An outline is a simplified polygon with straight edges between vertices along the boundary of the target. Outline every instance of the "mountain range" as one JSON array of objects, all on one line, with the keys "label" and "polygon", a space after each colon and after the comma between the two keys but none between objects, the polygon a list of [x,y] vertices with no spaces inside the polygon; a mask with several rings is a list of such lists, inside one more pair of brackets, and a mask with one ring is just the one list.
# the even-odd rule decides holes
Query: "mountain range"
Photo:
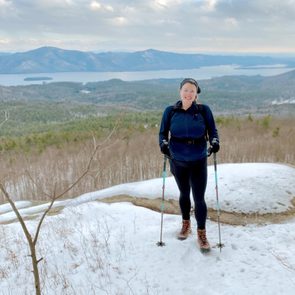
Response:
[{"label": "mountain range", "polygon": [[86,72],[129,71],[169,70],[192,69],[206,66],[231,65],[235,64],[241,67],[261,67],[282,64],[288,67],[295,67],[295,57],[248,56],[230,55],[189,54],[168,52],[151,49],[134,52],[107,52],[99,53],[74,50],[66,50],[54,47],[42,47],[30,51],[7,54],[0,54],[0,74],[16,74],[39,73],[68,72]]}]

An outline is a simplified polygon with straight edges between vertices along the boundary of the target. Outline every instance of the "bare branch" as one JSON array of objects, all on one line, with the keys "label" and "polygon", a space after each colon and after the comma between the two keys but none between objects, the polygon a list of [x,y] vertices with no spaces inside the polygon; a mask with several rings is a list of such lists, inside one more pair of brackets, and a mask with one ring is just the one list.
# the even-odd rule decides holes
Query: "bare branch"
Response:
[{"label": "bare branch", "polygon": [[20,214],[15,204],[11,198],[9,194],[1,182],[0,184],[0,188],[3,193],[5,196],[7,200],[11,206],[19,221],[21,225],[27,239],[27,240],[32,242],[32,238],[26,226],[22,216]]},{"label": "bare branch", "polygon": [[7,121],[9,120],[9,112],[8,111],[4,111],[4,119],[1,123],[0,121],[0,127]]},{"label": "bare branch", "polygon": [[[106,143],[109,141],[117,128],[120,120],[118,120],[115,126],[106,138],[101,144],[96,144],[94,139],[95,147],[90,157],[86,167],[83,173],[71,184],[62,192],[56,195],[56,185],[55,183],[53,194],[51,197],[51,201],[47,209],[43,213],[38,223],[34,238],[33,239],[27,228],[23,218],[19,212],[14,202],[11,198],[9,194],[2,183],[0,181],[0,189],[4,194],[7,200],[10,204],[18,219],[22,227],[24,233],[29,244],[32,262],[35,285],[36,295],[41,295],[41,291],[39,271],[38,266],[39,262],[43,260],[43,258],[37,259],[36,246],[38,239],[40,233],[41,227],[46,216],[53,206],[55,201],[63,196],[75,186],[89,173],[92,163],[99,148],[105,148]],[[4,124],[8,119],[9,117],[7,112],[5,112],[5,119],[0,125]],[[31,177],[30,173],[28,173],[29,177],[33,182],[36,185],[35,181]],[[47,196],[49,195],[43,191]]]},{"label": "bare branch", "polygon": [[282,266],[291,271],[295,271],[295,267],[290,264],[286,259],[286,258],[283,257],[277,254],[273,251],[270,251],[271,254],[279,261]]},{"label": "bare branch", "polygon": [[105,146],[104,148],[106,148],[106,144],[108,140],[110,140],[112,136],[117,128],[117,126],[116,125],[107,137],[101,144],[97,144],[95,147],[93,152],[89,159],[88,163],[83,173],[67,188],[62,192],[55,197],[55,201],[56,200],[60,198],[64,195],[80,182],[86,175],[90,170],[93,160],[99,148]]},{"label": "bare branch", "polygon": [[43,221],[46,216],[51,209],[56,199],[54,198],[53,197],[48,207],[43,213],[38,223],[38,224],[35,235],[33,242],[35,246],[36,244],[37,243],[40,231]]},{"label": "bare branch", "polygon": [[[28,170],[25,170],[25,173],[31,181],[37,188],[38,186],[37,182],[33,179],[33,178]],[[51,195],[50,194],[46,192],[42,189],[42,193],[49,198],[51,198]]]},{"label": "bare branch", "polygon": [[43,212],[42,216],[39,221],[34,239],[33,243],[36,245],[40,231],[43,222],[45,218],[45,217],[51,209],[52,208],[55,201],[63,196],[79,183],[89,172],[91,167],[91,165],[98,150],[100,148],[105,145],[110,138],[111,138],[118,126],[119,125],[116,125],[107,137],[101,144],[97,144],[94,149],[93,153],[92,153],[85,170],[84,171],[79,177],[62,192],[57,195],[56,194],[54,189],[54,194],[50,203],[47,209]]}]

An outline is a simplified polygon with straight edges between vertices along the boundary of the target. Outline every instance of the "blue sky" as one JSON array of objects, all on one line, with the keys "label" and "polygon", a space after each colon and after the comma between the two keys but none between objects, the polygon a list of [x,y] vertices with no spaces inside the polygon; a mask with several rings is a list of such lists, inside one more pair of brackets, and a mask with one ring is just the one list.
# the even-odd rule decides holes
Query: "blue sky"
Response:
[{"label": "blue sky", "polygon": [[0,51],[24,51],[43,46],[54,46],[66,49],[74,49],[86,51],[134,51],[152,48],[160,50],[179,52],[201,53],[295,53],[295,0],[164,0],[154,0],[150,1],[142,0],[111,0],[107,1],[99,0],[0,0]]}]

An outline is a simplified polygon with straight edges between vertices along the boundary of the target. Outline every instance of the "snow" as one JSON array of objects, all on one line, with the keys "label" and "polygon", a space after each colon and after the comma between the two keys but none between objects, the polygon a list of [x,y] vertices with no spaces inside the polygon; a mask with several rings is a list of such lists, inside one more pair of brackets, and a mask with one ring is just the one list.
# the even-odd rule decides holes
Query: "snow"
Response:
[{"label": "snow", "polygon": [[291,99],[284,99],[286,100],[282,99],[278,100],[273,100],[271,104],[274,105],[290,104],[295,104],[295,99],[293,98],[289,98]]},{"label": "snow", "polygon": [[[19,209],[30,206],[32,203],[29,201],[18,201],[20,202],[16,202],[15,204],[17,208],[18,209]],[[11,212],[11,207],[9,203],[5,204],[0,206],[0,214],[6,213],[7,212]]]},{"label": "snow", "polygon": [[[163,179],[159,178],[146,181],[123,184],[95,192],[88,193],[71,200],[65,200],[56,205],[65,207],[59,214],[47,216],[40,235],[37,246],[39,257],[43,257],[40,265],[43,294],[127,294],[145,295],[150,294],[189,295],[274,294],[293,295],[295,288],[295,230],[295,215],[279,224],[270,223],[262,225],[250,224],[243,226],[221,224],[221,233],[222,241],[225,245],[221,252],[219,248],[213,247],[209,254],[201,254],[196,243],[196,223],[192,218],[194,234],[184,241],[176,240],[176,234],[180,227],[181,216],[164,214],[163,235],[164,247],[157,247],[160,236],[160,213],[124,202],[109,204],[95,201],[105,198],[122,194],[153,199],[161,197]],[[287,165],[259,163],[229,164],[218,165],[218,188],[221,209],[230,212],[279,214],[294,209],[295,187],[295,169]],[[0,294],[34,294],[33,278],[27,246],[20,225],[15,222],[0,225]],[[211,165],[208,172],[207,205],[213,209],[216,205],[214,169]],[[207,234],[212,247],[218,243],[218,226],[216,222],[207,220]],[[178,191],[172,176],[166,179],[165,198],[177,200]],[[8,222],[12,218],[6,204],[0,206],[0,222]],[[36,228],[37,220],[27,220],[27,224],[32,234]],[[31,214],[29,204],[22,203],[27,207],[19,210],[27,215]],[[45,207],[31,207],[33,214]]]},{"label": "snow", "polygon": [[[262,163],[245,163],[243,164],[224,164],[218,165],[217,171],[218,181],[218,191],[221,196],[220,200],[220,204],[223,209],[230,212],[242,212],[247,213],[256,212],[260,213],[275,212],[282,212],[292,205],[290,201],[294,198],[295,186],[295,172],[294,168],[282,164]],[[71,202],[72,205],[78,204],[82,202],[110,197],[120,194],[153,199],[161,197],[162,191],[162,178],[145,181],[118,185],[110,188],[82,195]],[[215,208],[216,204],[214,166],[208,166],[208,184],[206,194],[207,203],[209,207]],[[166,187],[165,191],[166,199],[178,200],[179,194],[178,189],[173,177],[168,177],[165,181]]]}]

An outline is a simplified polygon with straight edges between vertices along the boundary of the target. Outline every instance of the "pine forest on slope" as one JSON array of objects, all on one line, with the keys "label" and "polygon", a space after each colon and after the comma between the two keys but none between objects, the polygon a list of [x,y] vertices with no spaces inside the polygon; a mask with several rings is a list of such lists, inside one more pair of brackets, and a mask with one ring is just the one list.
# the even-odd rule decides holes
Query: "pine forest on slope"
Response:
[{"label": "pine forest on slope", "polygon": [[[66,104],[71,108],[81,108],[83,115],[87,115],[87,105],[90,109],[96,108],[107,107],[112,110],[125,108],[131,111],[135,110],[139,111],[162,110],[167,104],[171,104],[178,99],[178,86],[181,79],[159,79],[139,81],[124,81],[117,79],[113,79],[108,81],[85,83],[63,82],[45,83],[41,85],[15,86],[0,86],[0,99],[1,109],[9,109],[11,106],[24,105],[38,102],[43,104],[48,103],[53,104],[57,102],[61,104]],[[200,101],[210,105],[215,112],[223,114],[252,113],[276,113],[280,115],[282,111],[287,111],[292,114],[295,96],[295,70],[283,74],[269,77],[255,76],[227,76],[198,81],[202,90],[200,97]]]}]

